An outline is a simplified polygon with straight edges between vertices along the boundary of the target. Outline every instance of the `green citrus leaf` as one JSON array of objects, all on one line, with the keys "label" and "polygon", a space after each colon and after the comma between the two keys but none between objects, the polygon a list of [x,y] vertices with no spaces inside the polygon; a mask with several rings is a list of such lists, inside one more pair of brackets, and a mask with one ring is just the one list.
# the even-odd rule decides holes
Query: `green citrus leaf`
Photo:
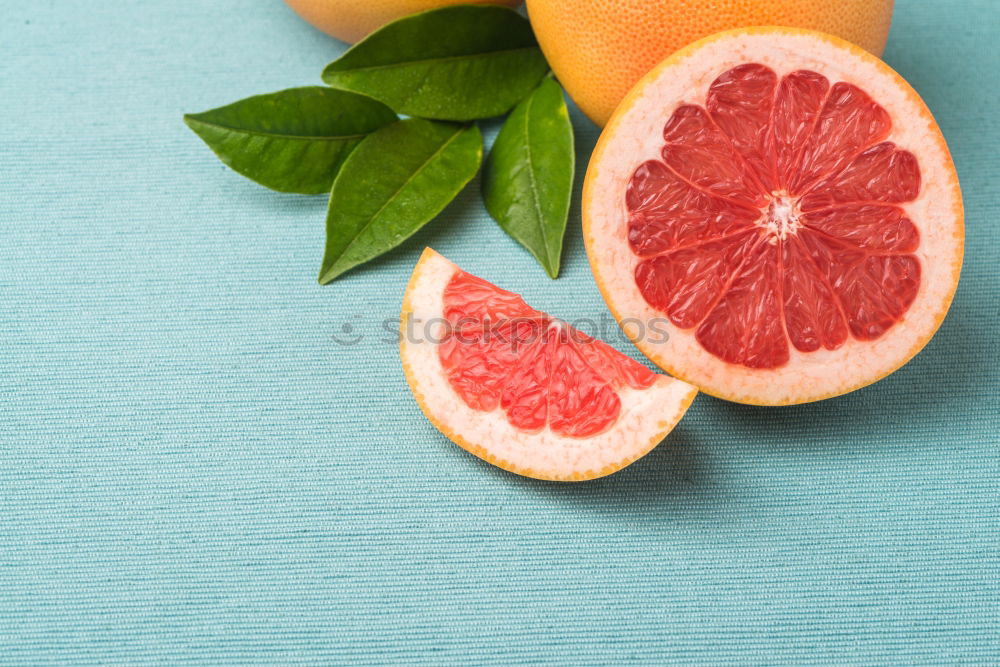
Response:
[{"label": "green citrus leaf", "polygon": [[317,86],[290,89],[252,97],[212,110],[184,116],[185,122],[218,156],[223,162],[245,177],[274,190],[310,194],[329,192],[336,173],[348,155],[366,135],[397,120],[397,116],[382,103],[353,93]]},{"label": "green citrus leaf", "polygon": [[409,118],[385,127],[366,137],[346,160],[332,187],[327,218],[327,241],[319,282],[326,284],[346,271],[399,245],[436,216],[476,174],[482,159],[482,137],[477,127]]},{"label": "green citrus leaf", "polygon": [[462,121],[495,116],[505,113],[528,94],[549,69],[526,19],[511,9],[494,6],[460,6],[425,11],[394,21],[368,36],[326,67],[322,78],[331,87],[360,93],[382,101],[398,113],[425,118]]},{"label": "green citrus leaf", "polygon": [[561,87],[548,77],[531,95],[518,104],[502,126],[484,167],[483,195],[487,210],[504,230],[531,252],[552,278],[558,276],[574,176],[574,143],[573,132]]}]

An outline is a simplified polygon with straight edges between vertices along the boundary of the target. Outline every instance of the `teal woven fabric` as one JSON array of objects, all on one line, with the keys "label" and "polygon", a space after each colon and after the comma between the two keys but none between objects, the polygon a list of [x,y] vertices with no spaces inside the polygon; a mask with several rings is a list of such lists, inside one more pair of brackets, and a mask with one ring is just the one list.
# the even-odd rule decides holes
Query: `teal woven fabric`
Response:
[{"label": "teal woven fabric", "polygon": [[[527,480],[487,466],[449,443],[425,420],[408,391],[383,322],[396,316],[408,275],[422,247],[429,244],[470,271],[523,293],[531,304],[560,316],[608,321],[580,242],[578,203],[572,212],[564,275],[554,282],[484,214],[476,181],[436,221],[400,249],[324,288],[315,283],[324,239],[324,198],[271,193],[229,171],[183,124],[180,116],[262,92],[318,82],[319,71],[344,48],[300,21],[280,0],[0,2],[0,665],[568,664],[996,665],[1000,660],[1000,407],[1000,283],[1000,81],[1000,13],[992,0],[900,0],[886,58],[924,95],[948,138],[963,183],[967,213],[967,263],[951,313],[931,345],[904,369],[869,389],[817,404],[780,410],[738,406],[701,395],[676,431],[645,459],[610,478],[574,486]],[[575,111],[581,175],[598,131]],[[611,339],[622,351],[641,358],[620,336]]]}]

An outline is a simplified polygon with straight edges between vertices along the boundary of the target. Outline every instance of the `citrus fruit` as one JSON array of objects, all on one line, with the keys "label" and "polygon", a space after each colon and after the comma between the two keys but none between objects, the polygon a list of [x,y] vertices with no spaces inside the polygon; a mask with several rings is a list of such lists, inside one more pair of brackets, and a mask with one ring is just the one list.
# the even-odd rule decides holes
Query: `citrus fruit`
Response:
[{"label": "citrus fruit", "polygon": [[896,73],[873,55],[832,35],[787,28],[765,27],[727,31],[701,40],[672,55],[640,81],[621,104],[600,137],[587,171],[583,199],[584,237],[595,278],[615,318],[669,319],[668,340],[636,339],[637,346],[659,366],[711,394],[739,402],[773,405],[807,402],[851,391],[892,373],[926,345],[946,314],[959,278],[964,240],[962,202],[957,176],[941,132],[917,93]]},{"label": "citrus fruit", "polygon": [[315,27],[346,43],[355,43],[377,29],[390,22],[408,15],[430,9],[459,4],[490,4],[514,7],[520,4],[521,0],[286,0],[287,4],[303,18]]},{"label": "citrus fruit", "polygon": [[892,18],[893,0],[715,0],[711,2],[670,0],[527,0],[528,14],[539,42],[555,74],[578,106],[596,123],[603,126],[626,93],[647,71],[676,50],[700,38],[719,31],[747,26],[780,25],[816,30],[834,34],[879,55],[884,49]]},{"label": "citrus fruit", "polygon": [[460,269],[428,247],[414,269],[404,297],[401,316],[401,357],[407,381],[425,415],[441,432],[465,450],[499,467],[524,476],[557,481],[579,481],[611,474],[646,454],[671,430],[690,405],[697,391],[690,385],[653,372],[605,344],[529,306],[520,298]]}]

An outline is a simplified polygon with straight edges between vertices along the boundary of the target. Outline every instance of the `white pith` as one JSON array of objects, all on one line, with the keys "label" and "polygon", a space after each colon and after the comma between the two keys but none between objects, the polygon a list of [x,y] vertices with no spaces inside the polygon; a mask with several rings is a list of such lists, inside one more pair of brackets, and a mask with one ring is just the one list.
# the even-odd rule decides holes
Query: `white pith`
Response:
[{"label": "white pith", "polygon": [[443,291],[459,267],[428,248],[414,271],[403,307],[401,353],[403,364],[415,396],[430,420],[458,444],[495,465],[532,477],[553,480],[589,479],[614,472],[648,452],[669,432],[685,412],[697,391],[692,385],[661,375],[654,385],[644,390],[626,388],[619,391],[622,412],[611,428],[590,438],[575,438],[557,435],[547,428],[535,433],[528,433],[511,425],[500,408],[487,412],[473,409],[451,388],[438,355],[438,338],[433,335],[407,335],[407,322],[425,323],[439,321],[443,314]]},{"label": "white pith", "polygon": [[765,230],[768,235],[768,241],[773,245],[779,240],[784,240],[796,234],[801,225],[799,218],[798,201],[794,198],[790,197],[785,193],[772,193],[769,203],[762,212],[761,218],[757,221],[757,225]]},{"label": "white pith", "polygon": [[[789,344],[791,359],[778,369],[758,370],[725,362],[706,351],[695,339],[696,328],[684,330],[668,324],[670,336],[665,342],[636,340],[638,347],[657,364],[711,394],[747,403],[780,404],[807,402],[850,391],[891,373],[918,351],[933,334],[948,307],[956,285],[963,247],[962,206],[951,160],[928,111],[901,78],[873,57],[860,55],[836,39],[802,31],[762,28],[726,34],[691,47],[646,77],[620,107],[605,130],[588,171],[584,197],[585,239],[594,275],[618,320],[664,318],[664,314],[648,305],[638,290],[633,275],[639,259],[628,246],[624,190],[635,168],[646,160],[660,160],[663,126],[680,103],[704,105],[709,86],[718,75],[741,63],[754,62],[769,66],[780,76],[801,68],[826,75],[832,85],[839,80],[854,84],[871,94],[894,119],[889,140],[917,155],[923,184],[918,199],[902,206],[921,234],[917,252],[922,271],[919,292],[902,320],[876,341],[858,341],[851,337],[839,349],[802,353]],[[783,206],[770,231],[777,235],[795,232],[794,210]]]}]

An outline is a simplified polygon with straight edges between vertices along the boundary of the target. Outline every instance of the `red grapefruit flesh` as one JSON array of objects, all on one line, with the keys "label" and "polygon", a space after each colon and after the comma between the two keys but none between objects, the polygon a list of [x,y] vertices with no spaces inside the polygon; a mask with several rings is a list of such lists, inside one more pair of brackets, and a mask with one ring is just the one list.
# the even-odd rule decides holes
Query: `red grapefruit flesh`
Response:
[{"label": "red grapefruit flesh", "polygon": [[670,322],[671,338],[665,342],[635,341],[659,366],[717,396],[747,403],[784,404],[818,400],[867,385],[898,368],[922,348],[942,321],[958,282],[963,246],[962,205],[956,174],[940,131],[919,97],[894,71],[869,53],[829,35],[785,28],[751,28],[717,34],[678,52],[645,77],[619,107],[601,138],[588,171],[584,197],[585,238],[595,278],[617,319],[662,317]]},{"label": "red grapefruit flesh", "polygon": [[506,470],[540,479],[570,481],[590,479],[615,472],[648,452],[671,430],[693,400],[697,390],[687,384],[653,372],[604,343],[528,306],[521,298],[464,271],[428,248],[415,268],[404,299],[401,320],[401,355],[407,380],[424,413],[446,436],[471,453]]}]

